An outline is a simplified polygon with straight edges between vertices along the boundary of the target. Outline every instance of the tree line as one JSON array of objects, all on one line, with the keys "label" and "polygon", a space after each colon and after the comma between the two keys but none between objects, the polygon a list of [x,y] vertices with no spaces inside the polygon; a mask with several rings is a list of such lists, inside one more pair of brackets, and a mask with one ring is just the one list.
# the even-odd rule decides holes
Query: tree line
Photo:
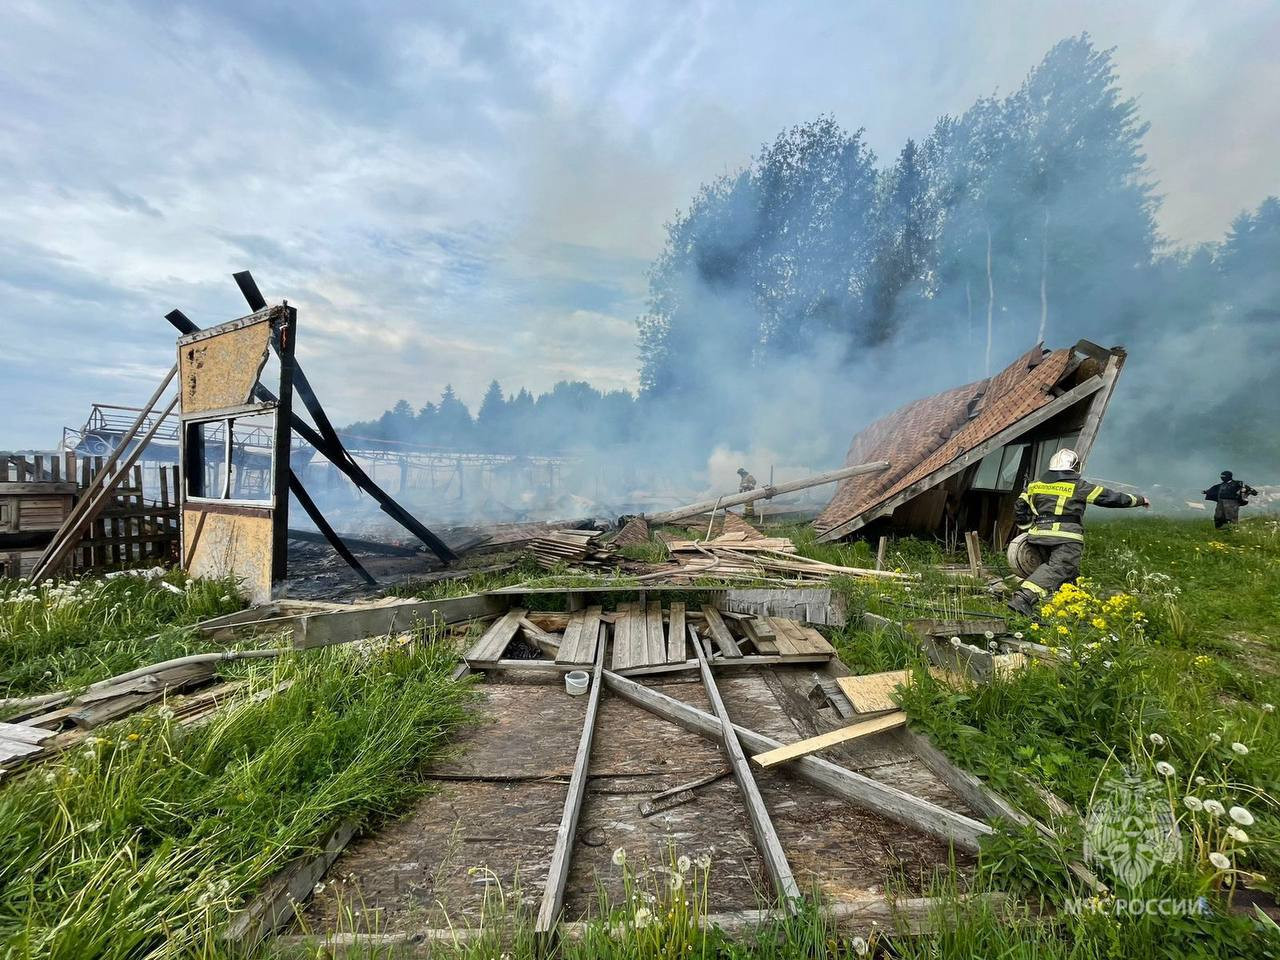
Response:
[{"label": "tree line", "polygon": [[[1249,428],[1280,413],[1280,392],[1265,386],[1271,370],[1262,358],[1280,345],[1280,203],[1273,197],[1239,216],[1223,241],[1181,250],[1170,247],[1155,228],[1161,200],[1141,146],[1148,126],[1120,87],[1113,56],[1083,35],[1058,42],[1012,94],[982,98],[960,116],[941,116],[925,138],[908,140],[889,163],[881,163],[858,131],[826,115],[784,131],[739,170],[710,180],[667,225],[666,243],[650,270],[647,308],[638,320],[639,394],[597,391],[584,383],[561,383],[541,397],[491,386],[474,419],[450,390],[415,413],[404,400],[378,420],[351,429],[448,445],[554,447],[627,443],[647,420],[695,424],[704,440],[710,423],[729,442],[747,439],[769,405],[787,404],[786,390],[770,371],[837,370],[870,380],[888,351],[918,351],[931,390],[992,373],[1040,339],[1059,347],[1082,337],[1130,348],[1131,358],[1110,420],[1120,424],[1102,444],[1117,463],[1140,460],[1152,471],[1179,461],[1192,441],[1257,463],[1274,462],[1280,442]],[[866,419],[846,410],[850,431]]]}]

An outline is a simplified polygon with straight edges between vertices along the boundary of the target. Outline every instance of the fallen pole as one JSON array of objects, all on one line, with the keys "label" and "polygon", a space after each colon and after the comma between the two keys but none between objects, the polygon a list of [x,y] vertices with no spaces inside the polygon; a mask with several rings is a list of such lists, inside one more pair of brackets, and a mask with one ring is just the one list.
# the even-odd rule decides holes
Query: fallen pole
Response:
[{"label": "fallen pole", "polygon": [[747,503],[838,481],[855,476],[883,471],[891,466],[886,460],[850,466],[775,485],[768,485],[760,489],[733,494],[728,494],[659,513],[645,516],[650,523],[668,523],[706,513],[712,510]]},{"label": "fallen pole", "polygon": [[[804,756],[791,763],[788,772],[812,783],[826,791],[870,811],[951,842],[961,849],[977,850],[980,839],[995,832],[989,825],[960,814],[848,769],[813,756]],[[716,741],[720,740],[721,726],[716,716],[607,670],[603,673],[605,684],[626,700],[705,738]],[[780,742],[736,724],[734,729],[744,748],[755,754],[784,746]]]}]

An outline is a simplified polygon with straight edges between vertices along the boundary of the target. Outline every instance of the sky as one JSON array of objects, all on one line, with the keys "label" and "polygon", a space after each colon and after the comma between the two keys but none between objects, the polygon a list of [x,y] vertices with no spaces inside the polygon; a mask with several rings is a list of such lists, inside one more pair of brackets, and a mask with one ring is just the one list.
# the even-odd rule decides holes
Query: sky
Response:
[{"label": "sky", "polygon": [[65,425],[81,425],[93,402],[141,404],[173,361],[173,334],[162,315],[177,306],[203,327],[248,313],[229,274],[250,268],[269,301],[287,300],[299,309],[298,357],[336,423],[375,416],[402,396],[418,407],[451,383],[473,411],[490,379],[539,391],[566,377],[608,388],[636,387],[635,319],[643,312],[647,267],[663,245],[664,226],[706,180],[740,167],[784,128],[828,112],[849,129],[861,127],[882,161],[982,95],[1010,93],[1056,40],[1085,31],[1115,54],[1123,86],[1151,125],[1145,148],[1164,201],[1157,224],[1172,247],[1219,239],[1237,213],[1280,191],[1280,57],[1280,7],[1270,3],[1108,2],[718,2],[290,3],[7,2],[0,20],[0,449],[54,449]]}]

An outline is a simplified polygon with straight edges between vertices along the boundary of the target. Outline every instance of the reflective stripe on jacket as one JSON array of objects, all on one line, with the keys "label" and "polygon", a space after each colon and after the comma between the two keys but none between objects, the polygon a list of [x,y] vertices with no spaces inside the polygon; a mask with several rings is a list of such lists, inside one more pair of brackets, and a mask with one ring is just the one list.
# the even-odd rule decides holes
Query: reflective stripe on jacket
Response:
[{"label": "reflective stripe on jacket", "polygon": [[1083,516],[1086,506],[1093,504],[1104,507],[1136,507],[1142,502],[1140,497],[1110,489],[1084,479],[1073,471],[1049,471],[1040,479],[1029,483],[1015,505],[1015,519],[1019,528],[1027,531],[1030,539],[1041,542],[1068,541],[1083,541]]}]

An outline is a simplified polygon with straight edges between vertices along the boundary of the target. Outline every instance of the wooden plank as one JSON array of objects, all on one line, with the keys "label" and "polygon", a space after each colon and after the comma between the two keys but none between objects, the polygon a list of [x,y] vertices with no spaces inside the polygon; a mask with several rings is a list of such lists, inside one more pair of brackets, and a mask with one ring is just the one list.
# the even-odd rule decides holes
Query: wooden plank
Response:
[{"label": "wooden plank", "polygon": [[882,535],[879,539],[877,549],[875,565],[876,570],[884,570],[887,556],[888,537]]},{"label": "wooden plank", "polygon": [[26,725],[0,722],[0,737],[6,740],[38,745],[50,737],[55,736],[53,732]]},{"label": "wooden plank", "polygon": [[885,716],[862,721],[781,747],[753,755],[752,760],[764,769],[835,745],[906,725],[906,714],[899,711]]},{"label": "wooden plank", "polygon": [[629,614],[631,603],[625,602],[618,604],[614,623],[613,638],[613,646],[611,662],[613,670],[627,669],[632,666],[630,655],[630,630],[631,622]]},{"label": "wooden plank", "polygon": [[645,665],[666,662],[666,640],[664,636],[662,610],[660,601],[649,601],[646,607],[646,632]]},{"label": "wooden plank", "polygon": [[977,532],[973,531],[968,531],[965,536],[966,548],[970,573],[975,578],[979,577],[981,573],[981,551]]},{"label": "wooden plank", "polygon": [[684,662],[687,642],[686,629],[686,607],[684,602],[671,602],[669,609],[668,640],[665,660],[669,663],[679,663]]},{"label": "wooden plank", "polygon": [[406,603],[378,607],[368,606],[338,611],[326,611],[294,620],[293,646],[301,648],[343,643],[365,638],[403,632],[419,622],[429,624],[448,624],[505,613],[509,607],[508,599],[484,594],[479,594],[440,600]]},{"label": "wooden plank", "polygon": [[754,636],[754,643],[759,654],[776,656],[779,652],[777,642],[775,629],[766,617],[761,617],[750,621],[750,628]]},{"label": "wooden plank", "polygon": [[841,676],[836,679],[837,684],[857,713],[872,713],[897,710],[899,706],[892,698],[892,693],[900,687],[908,685],[911,681],[911,670],[897,670],[859,676]]},{"label": "wooden plank", "polygon": [[[966,850],[976,851],[981,838],[993,833],[992,827],[815,756],[805,756],[796,759],[788,768],[788,772],[862,808],[949,841]],[[720,725],[717,717],[607,670],[603,676],[607,687],[628,701],[691,731],[712,740],[719,739]],[[757,753],[783,746],[780,742],[736,724],[734,729],[745,750]]]},{"label": "wooden plank", "polygon": [[726,751],[753,828],[757,845],[774,884],[776,892],[788,911],[794,912],[802,899],[802,895],[757,785],[734,727],[717,687],[709,662],[695,641],[695,652],[698,659],[703,685],[719,722],[721,742]]},{"label": "wooden plank", "polygon": [[314,886],[321,879],[356,833],[356,824],[346,820],[333,830],[322,842],[317,852],[297,860],[269,882],[263,892],[232,918],[222,936],[247,954],[271,933],[290,921],[294,917],[298,907],[310,898]]},{"label": "wooden plank", "polygon": [[797,647],[792,629],[793,622],[784,618],[772,617],[768,619],[775,632],[775,640],[778,654],[785,657],[801,654],[803,651]]},{"label": "wooden plank", "polygon": [[463,657],[467,661],[494,661],[499,659],[519,628],[521,619],[527,611],[518,608],[508,612],[494,623]]},{"label": "wooden plank", "polygon": [[39,745],[7,739],[0,739],[0,764],[39,753],[43,750]]},{"label": "wooden plank", "polygon": [[564,629],[562,639],[555,659],[559,663],[581,663],[579,645],[585,618],[581,611],[571,615]]},{"label": "wooden plank", "polygon": [[576,830],[587,783],[590,756],[601,690],[604,661],[604,648],[601,643],[596,654],[589,700],[560,823],[558,827],[543,897],[535,926],[535,935],[546,936],[560,919]]},{"label": "wooden plank", "polygon": [[805,642],[805,651],[811,653],[825,653],[831,656],[835,656],[836,650],[826,638],[815,628],[801,625],[799,631]]},{"label": "wooden plank", "polygon": [[737,658],[742,656],[740,649],[730,633],[719,611],[715,606],[705,603],[701,607],[711,637],[723,657]]}]

